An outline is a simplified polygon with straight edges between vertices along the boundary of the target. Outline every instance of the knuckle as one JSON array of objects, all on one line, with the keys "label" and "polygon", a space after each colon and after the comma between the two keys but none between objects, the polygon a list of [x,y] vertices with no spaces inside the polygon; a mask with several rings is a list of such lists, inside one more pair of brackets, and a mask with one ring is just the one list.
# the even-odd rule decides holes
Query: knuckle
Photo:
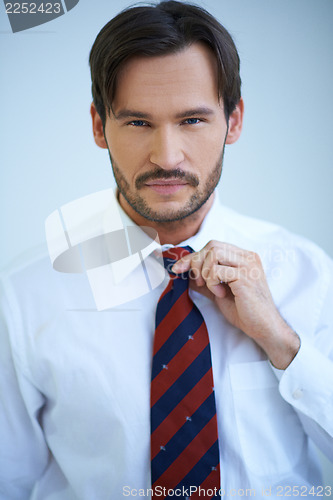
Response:
[{"label": "knuckle", "polygon": [[249,263],[260,264],[261,264],[261,259],[258,253],[257,253],[253,251],[248,251],[246,255],[246,259]]},{"label": "knuckle", "polygon": [[200,255],[199,253],[196,253],[192,254],[192,256],[191,263],[192,267],[198,267],[200,263],[201,259]]},{"label": "knuckle", "polygon": [[260,254],[255,253],[255,259],[258,264],[261,264],[261,259],[259,255]]},{"label": "knuckle", "polygon": [[203,252],[201,251],[200,251],[193,254],[192,255],[192,262],[193,266],[200,267],[202,263],[204,256]]},{"label": "knuckle", "polygon": [[261,264],[261,259],[258,253],[254,252],[253,255],[254,253],[254,260],[257,264]]},{"label": "knuckle", "polygon": [[221,272],[221,266],[218,264],[214,264],[216,265],[212,266],[211,272],[211,276],[215,278],[219,276]]},{"label": "knuckle", "polygon": [[216,273],[215,266],[210,267],[212,268],[207,269],[207,273],[204,278],[205,278],[207,284],[212,285],[216,280],[217,275]]},{"label": "knuckle", "polygon": [[210,250],[213,248],[217,247],[219,244],[220,243],[216,240],[211,240],[207,243],[206,247]]},{"label": "knuckle", "polygon": [[189,272],[189,275],[190,279],[197,280],[200,278],[200,273],[197,268],[193,267],[192,266]]},{"label": "knuckle", "polygon": [[204,280],[205,280],[209,279],[211,272],[211,270],[209,266],[205,266],[202,268],[201,275]]}]

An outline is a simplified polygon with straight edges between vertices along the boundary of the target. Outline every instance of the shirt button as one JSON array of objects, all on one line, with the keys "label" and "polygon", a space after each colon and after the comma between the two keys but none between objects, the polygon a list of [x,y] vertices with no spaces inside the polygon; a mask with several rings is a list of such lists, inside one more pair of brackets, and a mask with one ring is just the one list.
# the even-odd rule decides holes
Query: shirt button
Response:
[{"label": "shirt button", "polygon": [[298,388],[299,389],[294,390],[294,392],[292,394],[293,399],[297,400],[301,398],[302,398],[303,394],[303,390]]}]

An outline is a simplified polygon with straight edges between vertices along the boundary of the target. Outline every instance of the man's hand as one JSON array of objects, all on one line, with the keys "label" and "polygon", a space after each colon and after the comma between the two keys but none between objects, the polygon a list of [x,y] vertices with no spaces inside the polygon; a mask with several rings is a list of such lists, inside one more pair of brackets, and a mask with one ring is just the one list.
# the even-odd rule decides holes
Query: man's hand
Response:
[{"label": "man's hand", "polygon": [[214,300],[224,317],[234,326],[238,328],[258,343],[276,368],[285,369],[291,362],[299,350],[300,342],[298,335],[288,326],[280,315],[273,301],[267,282],[260,258],[256,253],[241,249],[233,245],[214,241],[210,241],[201,251],[189,254],[182,258],[173,266],[172,271],[178,273],[190,271],[191,287]]}]

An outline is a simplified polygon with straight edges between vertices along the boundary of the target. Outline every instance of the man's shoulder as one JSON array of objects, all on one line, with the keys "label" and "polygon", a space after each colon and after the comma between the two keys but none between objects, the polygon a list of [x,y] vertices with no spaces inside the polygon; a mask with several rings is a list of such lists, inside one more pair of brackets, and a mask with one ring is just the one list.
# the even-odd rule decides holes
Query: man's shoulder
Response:
[{"label": "man's shoulder", "polygon": [[263,219],[242,214],[221,204],[219,208],[224,227],[223,228],[224,235],[229,242],[246,249],[260,252],[270,249],[281,249],[281,251],[290,252],[292,249],[299,254],[299,258],[306,256],[319,259],[328,263],[332,263],[330,257],[318,245],[302,235],[295,233],[280,225]]},{"label": "man's shoulder", "polygon": [[15,315],[15,308],[19,306],[20,311],[38,311],[45,310],[54,311],[63,309],[63,304],[70,301],[72,295],[74,290],[81,290],[83,294],[82,279],[83,275],[60,273],[53,268],[51,260],[47,250],[45,246],[39,246],[21,255],[3,269],[0,274],[0,286],[2,309],[9,307]]},{"label": "man's shoulder", "polygon": [[45,246],[38,246],[23,253],[16,257],[3,268],[0,274],[0,279],[3,289],[9,293],[13,289],[17,289],[18,292],[26,288],[32,293],[37,282],[39,286],[51,276],[52,266]]},{"label": "man's shoulder", "polygon": [[227,206],[220,204],[219,209],[223,221],[227,229],[232,233],[238,234],[247,238],[251,238],[255,239],[263,237],[264,238],[275,236],[282,232],[286,232],[286,229],[275,223],[256,217],[241,213]]}]

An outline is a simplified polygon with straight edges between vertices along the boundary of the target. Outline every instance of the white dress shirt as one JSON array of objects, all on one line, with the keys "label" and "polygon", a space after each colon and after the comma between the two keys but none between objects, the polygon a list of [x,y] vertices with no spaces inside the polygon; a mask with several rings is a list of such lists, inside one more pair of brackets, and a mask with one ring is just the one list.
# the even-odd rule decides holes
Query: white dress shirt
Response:
[{"label": "white dress shirt", "polygon": [[[155,312],[158,299],[168,282],[168,277],[149,292],[124,304],[98,311],[86,274],[61,273],[54,270],[47,255],[2,276],[2,313],[0,330],[0,500],[117,500],[128,497],[149,498],[150,478],[150,381]],[[314,244],[275,225],[240,215],[224,207],[216,199],[197,234],[182,243],[198,251],[212,239],[233,244],[260,254],[274,300],[281,314],[301,338],[301,348],[285,372],[274,369],[261,349],[242,332],[231,326],[208,298],[192,291],[192,297],[205,319],[210,337],[220,445],[221,483],[225,496],[271,498],[299,495],[313,497],[321,493],[321,476],[313,442],[333,461],[333,262]],[[123,223],[132,224],[122,212]],[[322,495],[330,493],[323,488]]]}]

